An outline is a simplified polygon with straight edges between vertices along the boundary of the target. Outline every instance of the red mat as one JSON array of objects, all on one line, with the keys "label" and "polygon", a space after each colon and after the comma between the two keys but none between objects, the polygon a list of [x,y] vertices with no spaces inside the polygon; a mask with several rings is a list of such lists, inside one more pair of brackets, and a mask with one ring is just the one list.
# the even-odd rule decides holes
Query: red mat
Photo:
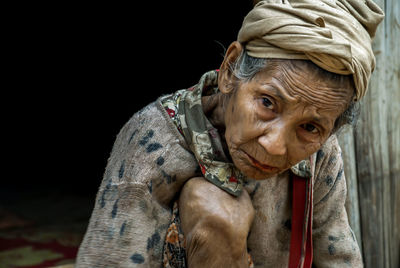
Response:
[{"label": "red mat", "polygon": [[41,230],[27,230],[21,231],[5,233],[0,233],[0,268],[40,268],[73,263],[76,257],[80,242],[82,238],[82,234],[79,233]]}]

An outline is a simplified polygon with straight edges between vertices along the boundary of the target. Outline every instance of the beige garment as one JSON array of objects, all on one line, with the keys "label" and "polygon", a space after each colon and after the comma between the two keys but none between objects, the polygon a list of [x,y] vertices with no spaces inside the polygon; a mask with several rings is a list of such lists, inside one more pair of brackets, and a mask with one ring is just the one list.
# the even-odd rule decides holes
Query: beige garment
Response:
[{"label": "beige garment", "polygon": [[245,45],[249,55],[258,58],[303,59],[309,59],[322,68],[328,71],[339,74],[352,74],[356,88],[356,99],[359,100],[366,92],[370,76],[375,66],[375,59],[371,45],[371,41],[375,34],[377,27],[384,17],[383,12],[372,0],[270,0],[258,2],[245,18],[237,40]]},{"label": "beige garment", "polygon": [[[344,174],[340,147],[334,134],[326,142],[318,152],[312,156],[313,190],[313,220],[312,225],[313,247],[313,267],[327,267],[331,268],[338,267],[363,267],[360,251],[354,234],[349,225],[345,208],[346,192],[346,182]],[[289,174],[285,172],[273,178],[261,181],[251,181],[246,185],[246,189],[249,193],[256,213],[248,239],[248,247],[256,268],[273,267],[288,267],[291,229],[292,201],[292,188]]]},{"label": "beige garment", "polygon": [[[100,186],[88,228],[79,250],[76,264],[76,268],[143,267],[161,267],[163,259],[163,244],[172,214],[172,203],[177,197],[186,180],[201,174],[196,160],[159,100],[134,115],[122,129],[117,138],[107,165],[103,181]],[[333,135],[313,158],[312,169],[314,181],[314,205],[313,222],[314,266],[319,267],[362,267],[361,255],[357,243],[349,225],[344,205],[346,197],[346,187],[340,150],[336,139]],[[246,181],[245,188],[251,197],[256,213],[248,240],[248,246],[256,268],[273,267],[288,267],[291,220],[291,189],[288,171],[276,177],[263,181]]]}]

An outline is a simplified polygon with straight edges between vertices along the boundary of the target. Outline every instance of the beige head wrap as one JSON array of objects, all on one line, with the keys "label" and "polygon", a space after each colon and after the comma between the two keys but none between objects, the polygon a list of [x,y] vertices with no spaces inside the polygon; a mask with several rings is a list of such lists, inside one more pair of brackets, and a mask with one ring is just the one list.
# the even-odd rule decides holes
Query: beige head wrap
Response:
[{"label": "beige head wrap", "polygon": [[356,99],[358,100],[365,94],[370,76],[375,66],[375,59],[371,45],[371,40],[374,36],[378,25],[384,18],[383,11],[374,3],[370,0],[268,0],[258,2],[245,18],[238,35],[238,41],[244,44],[249,55],[258,58],[303,59],[308,59],[327,71],[340,74],[353,74],[356,90]]}]

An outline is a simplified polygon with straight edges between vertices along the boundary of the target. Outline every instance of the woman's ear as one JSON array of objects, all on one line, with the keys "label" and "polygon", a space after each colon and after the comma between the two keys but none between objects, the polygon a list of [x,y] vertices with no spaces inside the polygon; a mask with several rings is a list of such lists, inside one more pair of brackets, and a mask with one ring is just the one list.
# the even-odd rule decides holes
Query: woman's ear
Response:
[{"label": "woman's ear", "polygon": [[233,74],[231,68],[231,67],[235,62],[240,55],[243,49],[243,47],[239,42],[235,41],[229,46],[227,50],[223,61],[220,67],[219,73],[218,76],[218,86],[219,90],[223,93],[229,93],[233,90],[233,86],[235,83],[237,79]]}]

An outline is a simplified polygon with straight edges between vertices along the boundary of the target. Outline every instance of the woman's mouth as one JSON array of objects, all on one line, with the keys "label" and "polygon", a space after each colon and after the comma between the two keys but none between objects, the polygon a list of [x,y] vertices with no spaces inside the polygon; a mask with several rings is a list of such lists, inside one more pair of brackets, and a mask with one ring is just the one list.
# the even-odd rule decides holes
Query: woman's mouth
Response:
[{"label": "woman's mouth", "polygon": [[244,153],[246,154],[250,161],[253,165],[254,166],[264,172],[268,172],[269,173],[278,171],[278,169],[277,167],[273,167],[262,163],[257,160],[245,152]]}]

